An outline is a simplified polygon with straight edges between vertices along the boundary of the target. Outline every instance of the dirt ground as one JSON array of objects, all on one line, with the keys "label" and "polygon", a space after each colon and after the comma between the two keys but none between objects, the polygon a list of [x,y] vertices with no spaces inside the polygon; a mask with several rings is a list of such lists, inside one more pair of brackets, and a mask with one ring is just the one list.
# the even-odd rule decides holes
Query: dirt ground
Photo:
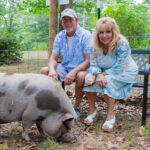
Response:
[{"label": "dirt ground", "polygon": [[[88,126],[84,125],[83,121],[87,114],[88,110],[88,106],[86,97],[85,95],[81,104],[81,118],[75,122],[75,124],[70,133],[64,135],[64,141],[58,141],[59,144],[63,150],[150,150],[150,111],[150,99],[148,99],[148,104],[147,127],[141,127],[142,95],[136,96],[132,99],[131,97],[126,100],[117,101],[115,107],[116,119],[117,119],[115,128],[112,133],[107,133],[102,131],[101,128],[105,120],[106,114],[106,106],[103,100],[102,95],[97,95],[96,106],[99,116],[98,121],[92,126]],[[22,127],[20,122],[15,122],[7,124],[0,125],[0,150],[56,150],[46,147],[44,147],[43,143],[44,139],[40,135],[35,125],[29,130],[29,134],[32,141],[28,142],[22,140]],[[71,100],[74,102],[74,95],[73,91],[70,86],[66,91],[70,91],[68,93]]]}]

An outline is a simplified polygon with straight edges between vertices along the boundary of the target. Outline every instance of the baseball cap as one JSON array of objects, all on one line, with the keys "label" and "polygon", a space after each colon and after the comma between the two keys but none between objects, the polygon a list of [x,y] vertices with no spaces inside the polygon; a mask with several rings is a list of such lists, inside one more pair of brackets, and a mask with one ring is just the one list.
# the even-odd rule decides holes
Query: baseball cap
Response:
[{"label": "baseball cap", "polygon": [[64,10],[61,12],[61,19],[65,16],[70,16],[68,17],[75,18],[73,17],[77,18],[75,11],[72,9],[68,8]]}]

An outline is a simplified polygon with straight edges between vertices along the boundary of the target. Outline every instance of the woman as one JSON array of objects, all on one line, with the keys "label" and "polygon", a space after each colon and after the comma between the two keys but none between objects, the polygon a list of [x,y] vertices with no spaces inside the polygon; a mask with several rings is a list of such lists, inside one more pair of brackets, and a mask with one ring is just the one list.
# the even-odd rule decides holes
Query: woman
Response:
[{"label": "woman", "polygon": [[114,111],[115,99],[122,99],[127,97],[130,92],[132,86],[136,81],[138,73],[137,65],[136,64],[131,57],[131,50],[128,41],[121,34],[118,26],[113,18],[105,17],[98,20],[93,36],[93,50],[91,54],[90,71],[85,78],[85,86],[83,91],[85,91],[88,99],[89,105],[89,110],[88,115],[84,122],[88,125],[92,124],[96,120],[97,114],[95,109],[95,105],[96,93],[100,93],[104,94],[104,99],[107,105],[107,115],[106,120],[102,127],[103,131],[112,132],[115,124],[115,116]]}]

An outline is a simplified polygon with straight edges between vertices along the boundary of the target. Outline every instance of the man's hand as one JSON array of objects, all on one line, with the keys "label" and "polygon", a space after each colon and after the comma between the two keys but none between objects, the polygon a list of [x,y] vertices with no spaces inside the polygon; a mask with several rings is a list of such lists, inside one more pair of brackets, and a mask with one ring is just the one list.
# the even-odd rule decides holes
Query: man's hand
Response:
[{"label": "man's hand", "polygon": [[67,74],[64,80],[64,82],[67,86],[68,85],[72,84],[75,78],[76,74],[73,70]]},{"label": "man's hand", "polygon": [[55,80],[59,80],[58,77],[59,79],[58,74],[56,71],[50,71],[48,75],[49,76],[55,79]]},{"label": "man's hand", "polygon": [[100,86],[102,88],[106,88],[107,81],[105,80],[107,79],[105,79],[103,74],[98,74],[97,78],[96,79],[96,84]]},{"label": "man's hand", "polygon": [[95,81],[96,77],[94,75],[90,77],[85,83],[90,86],[91,84],[92,86]]}]

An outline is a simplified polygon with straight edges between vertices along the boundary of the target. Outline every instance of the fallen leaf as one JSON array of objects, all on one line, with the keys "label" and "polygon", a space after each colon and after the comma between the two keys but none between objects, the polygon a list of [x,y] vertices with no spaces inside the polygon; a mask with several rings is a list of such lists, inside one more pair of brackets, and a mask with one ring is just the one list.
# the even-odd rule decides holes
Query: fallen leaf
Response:
[{"label": "fallen leaf", "polygon": [[118,142],[122,142],[126,139],[123,137],[116,137],[116,141]]},{"label": "fallen leaf", "polygon": [[108,149],[119,148],[119,145],[117,144],[113,144],[113,143],[109,141],[107,144],[106,142]]},{"label": "fallen leaf", "polygon": [[142,136],[144,135],[144,131],[145,129],[142,125],[139,129],[139,133],[141,137]]},{"label": "fallen leaf", "polygon": [[85,147],[89,150],[93,150],[93,146],[88,145],[88,146]]},{"label": "fallen leaf", "polygon": [[8,150],[8,146],[6,142],[4,144],[0,144],[0,150]]},{"label": "fallen leaf", "polygon": [[138,143],[139,146],[144,147],[145,147],[145,143],[146,142],[142,141]]},{"label": "fallen leaf", "polygon": [[120,123],[117,127],[117,129],[121,129],[123,125],[121,124]]},{"label": "fallen leaf", "polygon": [[150,109],[147,110],[147,115],[150,115]]}]

